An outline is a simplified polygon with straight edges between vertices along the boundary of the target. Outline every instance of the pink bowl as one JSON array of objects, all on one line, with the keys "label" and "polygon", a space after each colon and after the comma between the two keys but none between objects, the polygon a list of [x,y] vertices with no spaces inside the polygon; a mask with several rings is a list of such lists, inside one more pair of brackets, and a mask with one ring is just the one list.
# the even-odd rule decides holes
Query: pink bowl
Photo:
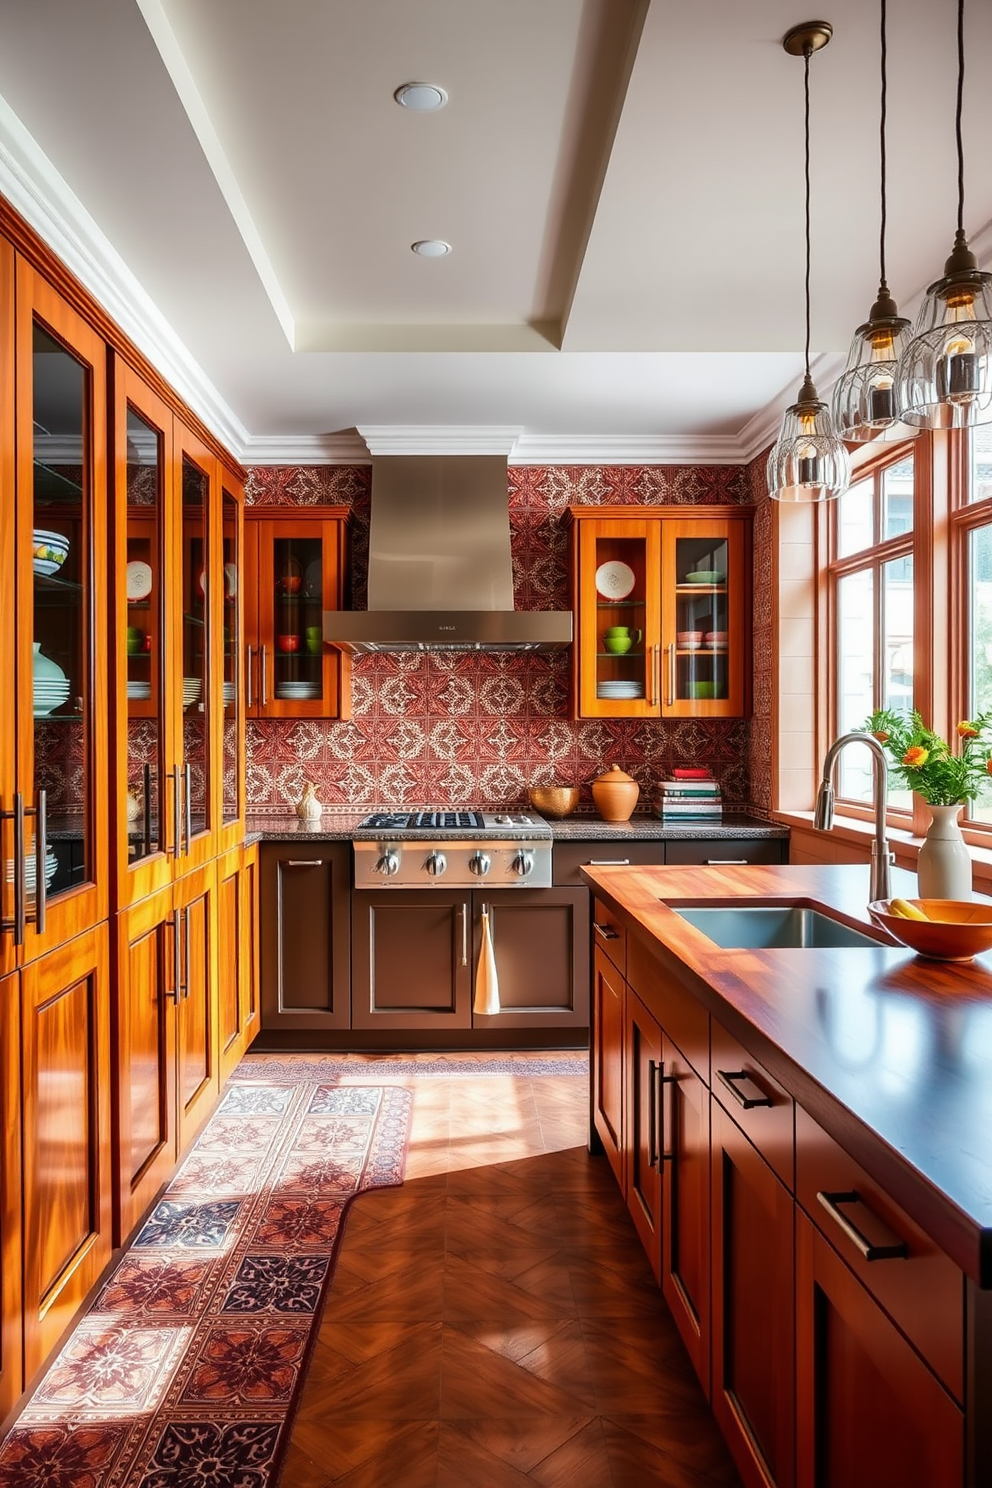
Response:
[{"label": "pink bowl", "polygon": [[676,638],[677,644],[684,646],[698,645],[702,643],[703,635],[703,631],[688,631],[686,632],[678,632]]}]

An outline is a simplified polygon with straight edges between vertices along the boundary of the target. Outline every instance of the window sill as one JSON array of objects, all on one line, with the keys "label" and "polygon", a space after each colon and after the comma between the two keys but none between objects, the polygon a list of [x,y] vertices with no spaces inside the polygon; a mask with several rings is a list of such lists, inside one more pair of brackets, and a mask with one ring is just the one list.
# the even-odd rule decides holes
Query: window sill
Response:
[{"label": "window sill", "polygon": [[[817,832],[813,825],[814,812],[771,812],[771,819],[789,827],[849,845],[867,860],[874,836],[874,824],[855,818],[836,815],[829,833]],[[900,866],[915,871],[917,857],[923,839],[903,829],[887,828],[887,838]],[[992,896],[992,849],[976,845],[965,836],[973,864],[973,882],[975,890]]]}]

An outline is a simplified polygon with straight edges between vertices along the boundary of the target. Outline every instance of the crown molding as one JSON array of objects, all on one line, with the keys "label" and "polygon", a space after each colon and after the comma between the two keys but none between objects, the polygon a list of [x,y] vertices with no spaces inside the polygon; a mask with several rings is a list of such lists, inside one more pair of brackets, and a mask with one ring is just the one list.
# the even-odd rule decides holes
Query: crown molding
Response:
[{"label": "crown molding", "polygon": [[244,441],[239,458],[245,465],[268,466],[317,465],[355,465],[372,463],[369,448],[356,431],[320,435],[249,435]]},{"label": "crown molding", "polygon": [[248,437],[246,429],[204,374],[177,335],[93,219],[3,98],[0,96],[0,193],[111,317],[224,446],[236,456]]},{"label": "crown molding", "polygon": [[586,465],[609,466],[692,464],[724,465],[742,463],[740,440],[734,436],[549,436],[524,434],[518,441],[509,462],[513,465]]},{"label": "crown molding", "polygon": [[510,458],[523,432],[522,428],[511,426],[457,426],[439,425],[367,426],[357,429],[372,455],[404,454],[457,455],[500,455]]}]

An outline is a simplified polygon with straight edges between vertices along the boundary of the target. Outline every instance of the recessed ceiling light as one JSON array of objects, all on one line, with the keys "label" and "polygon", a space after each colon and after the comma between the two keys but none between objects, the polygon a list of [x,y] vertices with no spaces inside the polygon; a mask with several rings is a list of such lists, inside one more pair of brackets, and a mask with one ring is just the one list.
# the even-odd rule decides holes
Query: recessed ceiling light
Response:
[{"label": "recessed ceiling light", "polygon": [[419,240],[411,244],[412,251],[420,256],[431,258],[439,258],[452,252],[452,245],[442,240]]},{"label": "recessed ceiling light", "polygon": [[437,111],[445,106],[448,100],[448,96],[445,90],[437,85],[421,82],[409,82],[400,86],[393,95],[398,104],[412,111],[419,112]]}]

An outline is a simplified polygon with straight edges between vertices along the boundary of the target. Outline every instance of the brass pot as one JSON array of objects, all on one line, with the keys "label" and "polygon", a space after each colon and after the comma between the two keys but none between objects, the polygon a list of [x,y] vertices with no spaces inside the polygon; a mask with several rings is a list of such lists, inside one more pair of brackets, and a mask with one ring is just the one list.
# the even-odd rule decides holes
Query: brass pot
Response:
[{"label": "brass pot", "polygon": [[554,818],[562,818],[571,814],[578,804],[580,796],[579,787],[547,785],[530,788],[528,794],[530,803],[534,809],[543,815]]},{"label": "brass pot", "polygon": [[594,803],[602,819],[608,822],[621,823],[629,820],[639,798],[639,785],[631,776],[614,764],[592,783],[591,789]]}]

